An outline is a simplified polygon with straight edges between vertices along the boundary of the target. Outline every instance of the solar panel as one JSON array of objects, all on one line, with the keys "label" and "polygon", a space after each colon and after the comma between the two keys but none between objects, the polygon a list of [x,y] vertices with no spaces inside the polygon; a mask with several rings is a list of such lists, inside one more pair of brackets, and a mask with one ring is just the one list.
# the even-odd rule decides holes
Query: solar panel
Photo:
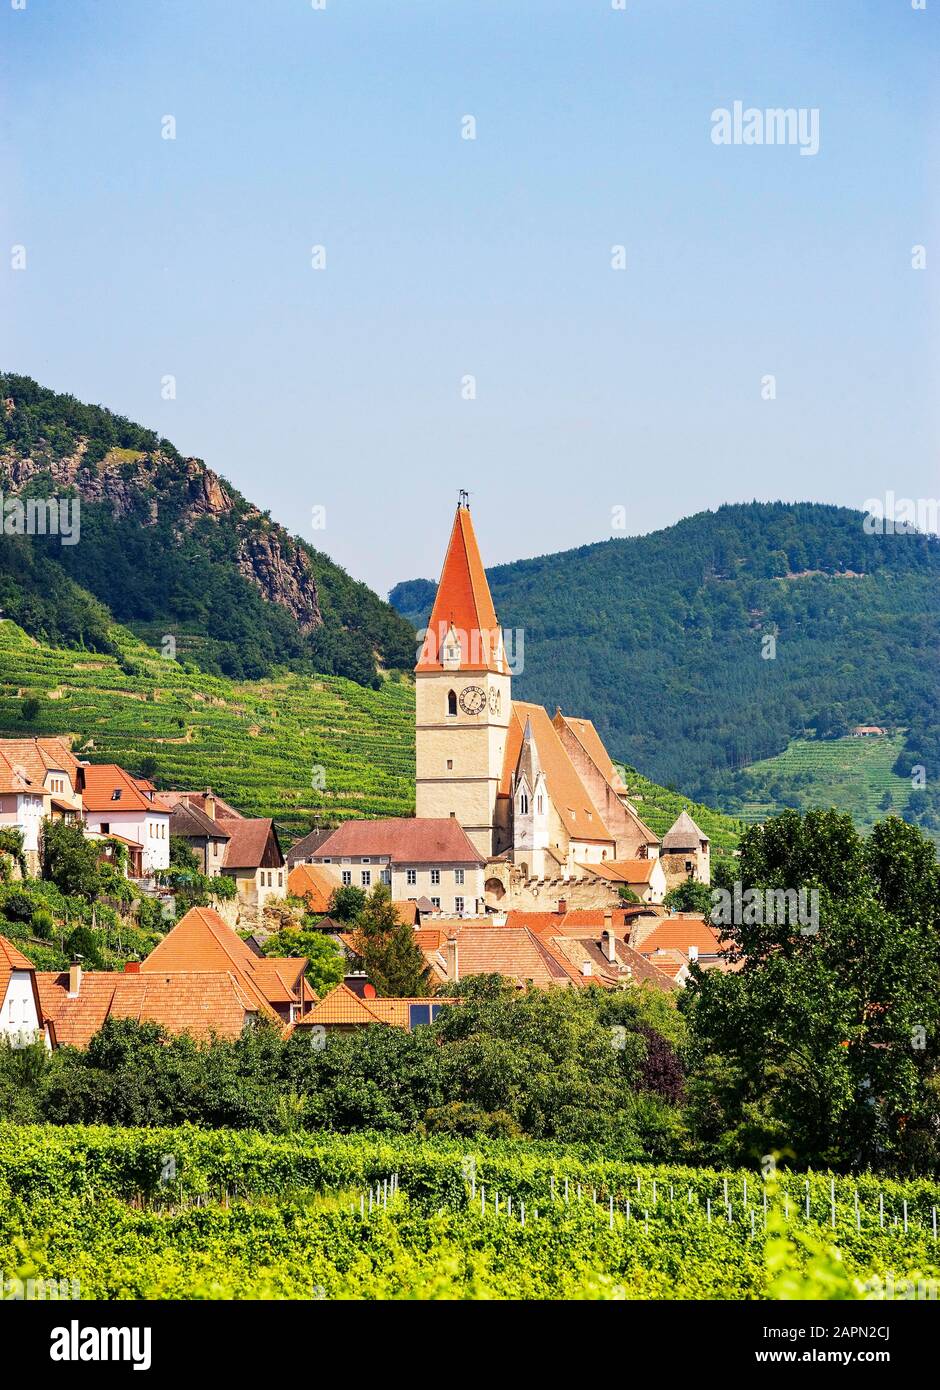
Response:
[{"label": "solar panel", "polygon": [[427,1004],[409,1004],[409,1025],[412,1029],[417,1026],[426,1025],[431,1022],[431,1006]]}]

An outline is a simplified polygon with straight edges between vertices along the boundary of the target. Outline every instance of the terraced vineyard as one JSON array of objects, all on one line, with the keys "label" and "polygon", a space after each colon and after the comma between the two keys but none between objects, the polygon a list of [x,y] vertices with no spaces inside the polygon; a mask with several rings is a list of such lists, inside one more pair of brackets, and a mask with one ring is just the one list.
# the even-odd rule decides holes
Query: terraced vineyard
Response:
[{"label": "terraced vineyard", "polygon": [[[414,813],[413,689],[389,680],[376,692],[338,677],[307,677],[287,672],[269,680],[239,683],[215,678],[163,658],[118,626],[113,631],[122,660],[92,653],[54,649],[35,642],[10,621],[0,621],[0,733],[4,735],[73,734],[76,753],[97,762],[116,761],[134,770],[148,754],[155,758],[159,785],[196,789],[210,785],[247,815],[273,815],[290,840],[307,832],[316,817],[330,822],[351,816],[396,816]],[[27,696],[39,698],[39,715],[27,723],[21,708]]]},{"label": "terraced vineyard", "polygon": [[793,740],[785,751],[773,758],[756,762],[746,769],[744,776],[755,788],[753,798],[746,799],[738,814],[743,821],[752,823],[763,819],[779,808],[781,796],[770,797],[767,792],[772,785],[785,797],[790,796],[798,800],[801,810],[836,807],[851,814],[860,829],[869,830],[874,822],[892,813],[902,813],[911,792],[911,780],[894,774],[892,768],[905,742],[901,733],[892,736],[864,738],[850,736],[831,740]]},{"label": "terraced vineyard", "polygon": [[[661,787],[645,778],[635,771],[621,766],[621,775],[628,788],[631,802],[643,820],[655,834],[662,837],[683,810],[687,810],[698,825],[710,838],[713,852],[730,853],[736,846],[743,824],[734,818],[692,801],[678,792]],[[765,814],[774,814],[770,809]]]}]

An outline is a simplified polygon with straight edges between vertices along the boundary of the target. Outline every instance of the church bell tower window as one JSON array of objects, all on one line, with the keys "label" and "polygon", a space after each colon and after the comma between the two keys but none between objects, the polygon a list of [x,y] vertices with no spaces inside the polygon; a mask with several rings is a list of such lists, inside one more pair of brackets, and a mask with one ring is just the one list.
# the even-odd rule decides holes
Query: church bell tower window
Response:
[{"label": "church bell tower window", "polygon": [[457,713],[457,694],[452,688],[448,693],[447,698],[447,713],[449,717],[456,717]]}]

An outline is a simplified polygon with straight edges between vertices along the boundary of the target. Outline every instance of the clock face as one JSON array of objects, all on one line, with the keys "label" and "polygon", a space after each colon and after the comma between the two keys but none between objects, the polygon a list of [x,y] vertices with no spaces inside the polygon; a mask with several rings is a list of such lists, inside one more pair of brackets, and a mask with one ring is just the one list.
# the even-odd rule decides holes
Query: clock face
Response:
[{"label": "clock face", "polygon": [[459,698],[460,706],[466,714],[477,715],[485,708],[487,701],[486,691],[481,687],[472,685],[464,688],[461,692]]},{"label": "clock face", "polygon": [[499,689],[493,686],[489,693],[489,702],[490,710],[495,714],[500,713],[501,698]]}]

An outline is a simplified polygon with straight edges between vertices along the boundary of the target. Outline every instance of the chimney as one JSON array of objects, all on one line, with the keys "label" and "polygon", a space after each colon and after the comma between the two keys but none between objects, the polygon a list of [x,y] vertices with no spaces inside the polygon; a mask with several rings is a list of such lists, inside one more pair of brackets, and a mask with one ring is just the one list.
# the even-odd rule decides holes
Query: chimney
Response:
[{"label": "chimney", "polygon": [[698,946],[693,944],[688,947],[687,951],[688,957],[690,962],[697,961],[698,957]]},{"label": "chimney", "polygon": [[83,957],[76,954],[73,958],[69,968],[69,984],[68,995],[72,998],[78,997],[80,991],[82,976],[82,968],[81,964]]},{"label": "chimney", "polygon": [[456,935],[447,937],[445,945],[445,954],[447,979],[456,983],[459,979],[458,950],[457,936]]},{"label": "chimney", "polygon": [[581,968],[581,973],[583,977],[592,977],[592,962],[589,960],[583,960]]},{"label": "chimney", "polygon": [[206,787],[204,794],[204,811],[212,820],[216,820],[216,800],[212,791],[211,787]]},{"label": "chimney", "polygon": [[139,961],[129,960],[125,963],[124,970],[124,974],[139,974],[141,969]]},{"label": "chimney", "polygon": [[564,897],[559,898],[557,908],[558,914],[563,915],[567,913],[567,899]]},{"label": "chimney", "polygon": [[603,953],[607,961],[611,963],[617,963],[616,943],[616,939],[608,924],[602,934],[601,943]]}]

